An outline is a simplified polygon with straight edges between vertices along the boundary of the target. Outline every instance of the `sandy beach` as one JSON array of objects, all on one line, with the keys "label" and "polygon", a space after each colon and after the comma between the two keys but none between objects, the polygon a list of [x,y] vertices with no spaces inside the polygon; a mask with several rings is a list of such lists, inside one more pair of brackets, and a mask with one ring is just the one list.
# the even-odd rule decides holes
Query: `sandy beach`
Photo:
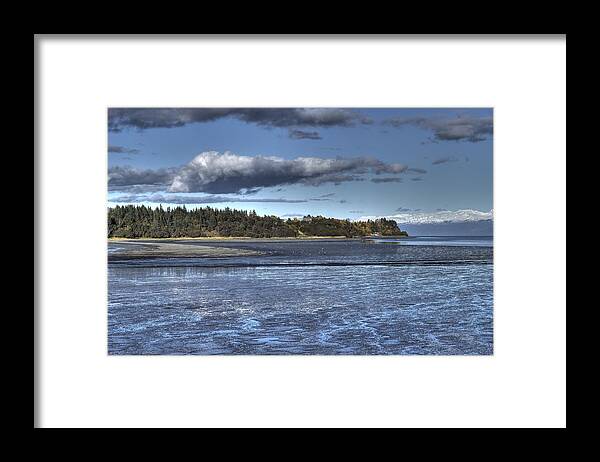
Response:
[{"label": "sandy beach", "polygon": [[[266,238],[246,237],[184,237],[162,238],[142,238],[138,239],[110,237],[108,239],[109,242],[126,242],[155,241],[159,242],[172,241],[204,241],[211,242],[226,241],[233,242],[237,241],[246,242],[263,241],[267,242],[272,241],[292,241],[315,240],[342,239],[361,239],[361,237],[333,236],[301,236],[297,237],[270,237]],[[379,237],[377,236],[365,236],[362,238]]]},{"label": "sandy beach", "polygon": [[168,242],[146,239],[142,240],[120,239],[109,239],[109,242],[123,244],[110,250],[108,254],[109,261],[153,258],[190,258],[195,257],[216,258],[261,255],[261,252],[250,250],[194,245],[187,245],[183,243]]}]

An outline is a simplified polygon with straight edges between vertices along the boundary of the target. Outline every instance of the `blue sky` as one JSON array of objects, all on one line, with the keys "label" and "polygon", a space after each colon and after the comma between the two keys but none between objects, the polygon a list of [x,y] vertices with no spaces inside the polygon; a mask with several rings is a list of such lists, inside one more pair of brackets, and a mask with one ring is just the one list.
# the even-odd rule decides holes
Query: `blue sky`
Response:
[{"label": "blue sky", "polygon": [[[379,216],[398,217],[399,222],[426,222],[481,219],[491,219],[493,183],[492,109],[392,109],[345,108],[341,109],[109,109],[109,205],[142,203],[149,205],[186,203],[189,207],[199,206],[230,207],[281,216],[316,214],[353,219]],[[488,213],[483,215],[459,213],[456,217],[450,213],[466,210]]]}]

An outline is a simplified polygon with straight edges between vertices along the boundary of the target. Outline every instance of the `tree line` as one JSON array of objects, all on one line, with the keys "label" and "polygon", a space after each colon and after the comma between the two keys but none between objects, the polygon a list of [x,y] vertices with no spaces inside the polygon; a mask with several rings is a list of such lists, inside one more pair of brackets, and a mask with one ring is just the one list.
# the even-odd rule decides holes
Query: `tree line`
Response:
[{"label": "tree line", "polygon": [[124,205],[108,209],[108,237],[121,238],[167,238],[190,237],[252,237],[257,238],[319,236],[334,236],[357,237],[373,235],[390,236],[407,236],[406,232],[400,230],[394,220],[381,219],[362,221],[354,221],[308,215],[301,219],[289,219],[285,220],[275,216],[258,216],[255,211],[234,210],[228,207],[221,209],[203,207],[188,210],[185,206],[171,208]]}]

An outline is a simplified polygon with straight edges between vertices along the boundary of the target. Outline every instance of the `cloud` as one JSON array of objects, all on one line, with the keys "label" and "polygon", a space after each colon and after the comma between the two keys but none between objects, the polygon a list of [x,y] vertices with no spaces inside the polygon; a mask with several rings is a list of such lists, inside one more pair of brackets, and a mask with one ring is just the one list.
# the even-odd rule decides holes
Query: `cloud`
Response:
[{"label": "cloud", "polygon": [[244,189],[240,190],[239,194],[246,195],[250,195],[258,193],[260,190],[261,192],[261,188],[252,188],[248,189]]},{"label": "cloud", "polygon": [[159,194],[143,194],[141,195],[134,194],[130,195],[119,196],[109,199],[109,202],[118,203],[136,203],[143,202],[173,204],[200,204],[223,203],[239,202],[250,203],[304,203],[308,201],[303,199],[263,198],[242,198],[219,196],[212,195],[208,196],[169,195]]},{"label": "cloud", "polygon": [[[126,190],[134,186],[138,186],[138,192],[143,192],[151,190],[158,185],[163,189],[171,183],[176,175],[177,169],[173,168],[167,169],[139,169],[128,166],[114,166],[109,168],[108,173],[108,184],[109,190]],[[144,186],[147,189],[143,190]]]},{"label": "cloud", "polygon": [[386,164],[382,162],[372,159],[376,162],[372,166],[374,173],[378,175],[383,173],[390,174],[399,174],[404,173],[408,171],[408,166],[401,164],[397,163],[391,164]]},{"label": "cloud", "polygon": [[429,142],[444,141],[456,141],[479,142],[484,141],[493,134],[493,121],[492,117],[479,117],[460,116],[453,118],[428,118],[424,117],[402,118],[394,118],[386,120],[385,124],[398,128],[409,125],[433,132],[433,138],[429,138]]},{"label": "cloud", "polygon": [[301,181],[302,184],[313,186],[319,186],[323,184],[331,183],[335,185],[338,185],[344,182],[361,181],[365,180],[358,175],[338,174],[333,173],[331,174],[324,174],[316,177],[310,178],[306,178]]},{"label": "cloud", "polygon": [[432,160],[432,165],[439,165],[445,163],[458,161],[459,160],[455,157],[451,156],[449,156],[445,157],[439,158],[433,161]]},{"label": "cloud", "polygon": [[423,174],[427,173],[427,170],[422,169],[418,168],[409,168],[405,171],[408,173]]},{"label": "cloud", "polygon": [[349,211],[349,213],[358,214],[360,214],[364,213],[364,212],[360,210],[355,210],[357,211]]},{"label": "cloud", "polygon": [[289,137],[292,139],[305,139],[318,140],[322,139],[318,132],[314,131],[310,132],[299,130],[289,130]]},{"label": "cloud", "polygon": [[423,181],[423,178],[419,177],[415,177],[410,179],[412,180],[410,181]]},{"label": "cloud", "polygon": [[108,147],[108,151],[109,153],[130,154],[138,154],[140,151],[137,149],[132,148],[128,148],[121,146],[109,145]]},{"label": "cloud", "polygon": [[406,212],[421,211],[421,209],[413,209],[404,207],[400,207],[395,210],[397,212]]},{"label": "cloud", "polygon": [[371,124],[372,120],[363,116],[359,113],[348,109],[326,108],[110,108],[108,112],[108,125],[109,131],[117,132],[127,128],[145,129],[181,127],[193,123],[204,123],[211,122],[227,117],[269,128],[276,127],[344,127],[353,126],[357,124]]},{"label": "cloud", "polygon": [[[487,212],[470,209],[464,209],[455,211],[443,210],[438,210],[433,212],[413,211],[405,211],[384,217],[395,220],[399,225],[406,224],[430,224],[453,223],[460,223],[480,221],[493,219],[493,209]],[[361,217],[361,219],[369,219],[380,218],[382,217]]]},{"label": "cloud", "polygon": [[252,191],[257,188],[279,186],[289,184],[300,184],[316,186],[327,183],[338,184],[349,181],[362,181],[365,174],[398,174],[406,171],[408,167],[397,163],[389,164],[372,157],[340,158],[333,159],[313,157],[301,157],[289,160],[278,157],[252,156],[241,156],[229,152],[221,153],[212,151],[201,153],[186,165],[177,168],[146,170],[123,166],[110,167],[109,172],[109,190],[115,190],[124,187],[148,185],[152,186],[163,185],[166,191],[174,193],[185,193],[202,192],[214,194],[240,193],[244,191]]},{"label": "cloud", "polygon": [[398,177],[385,177],[383,178],[372,178],[370,181],[374,183],[385,183],[398,182],[402,182],[402,178]]},{"label": "cloud", "polygon": [[329,194],[324,194],[318,197],[309,199],[312,201],[330,201],[333,196],[335,196],[335,193],[327,193]]},{"label": "cloud", "polygon": [[108,184],[108,191],[112,192],[116,192],[134,194],[141,194],[153,192],[158,192],[165,191],[165,185],[134,185],[120,186]]}]

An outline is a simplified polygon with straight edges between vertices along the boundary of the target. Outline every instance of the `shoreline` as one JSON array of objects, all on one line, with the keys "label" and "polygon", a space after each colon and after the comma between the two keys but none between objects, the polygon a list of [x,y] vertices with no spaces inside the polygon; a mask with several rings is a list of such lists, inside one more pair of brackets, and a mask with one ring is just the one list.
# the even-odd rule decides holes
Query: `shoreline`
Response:
[{"label": "shoreline", "polygon": [[363,236],[357,237],[335,236],[305,236],[301,237],[268,237],[263,238],[249,237],[179,237],[157,238],[141,237],[143,238],[130,238],[110,237],[106,239],[110,242],[137,242],[148,241],[157,242],[180,241],[205,241],[209,242],[226,241],[258,242],[263,241],[301,241],[324,240],[358,240],[382,238],[406,238],[411,236]]}]

